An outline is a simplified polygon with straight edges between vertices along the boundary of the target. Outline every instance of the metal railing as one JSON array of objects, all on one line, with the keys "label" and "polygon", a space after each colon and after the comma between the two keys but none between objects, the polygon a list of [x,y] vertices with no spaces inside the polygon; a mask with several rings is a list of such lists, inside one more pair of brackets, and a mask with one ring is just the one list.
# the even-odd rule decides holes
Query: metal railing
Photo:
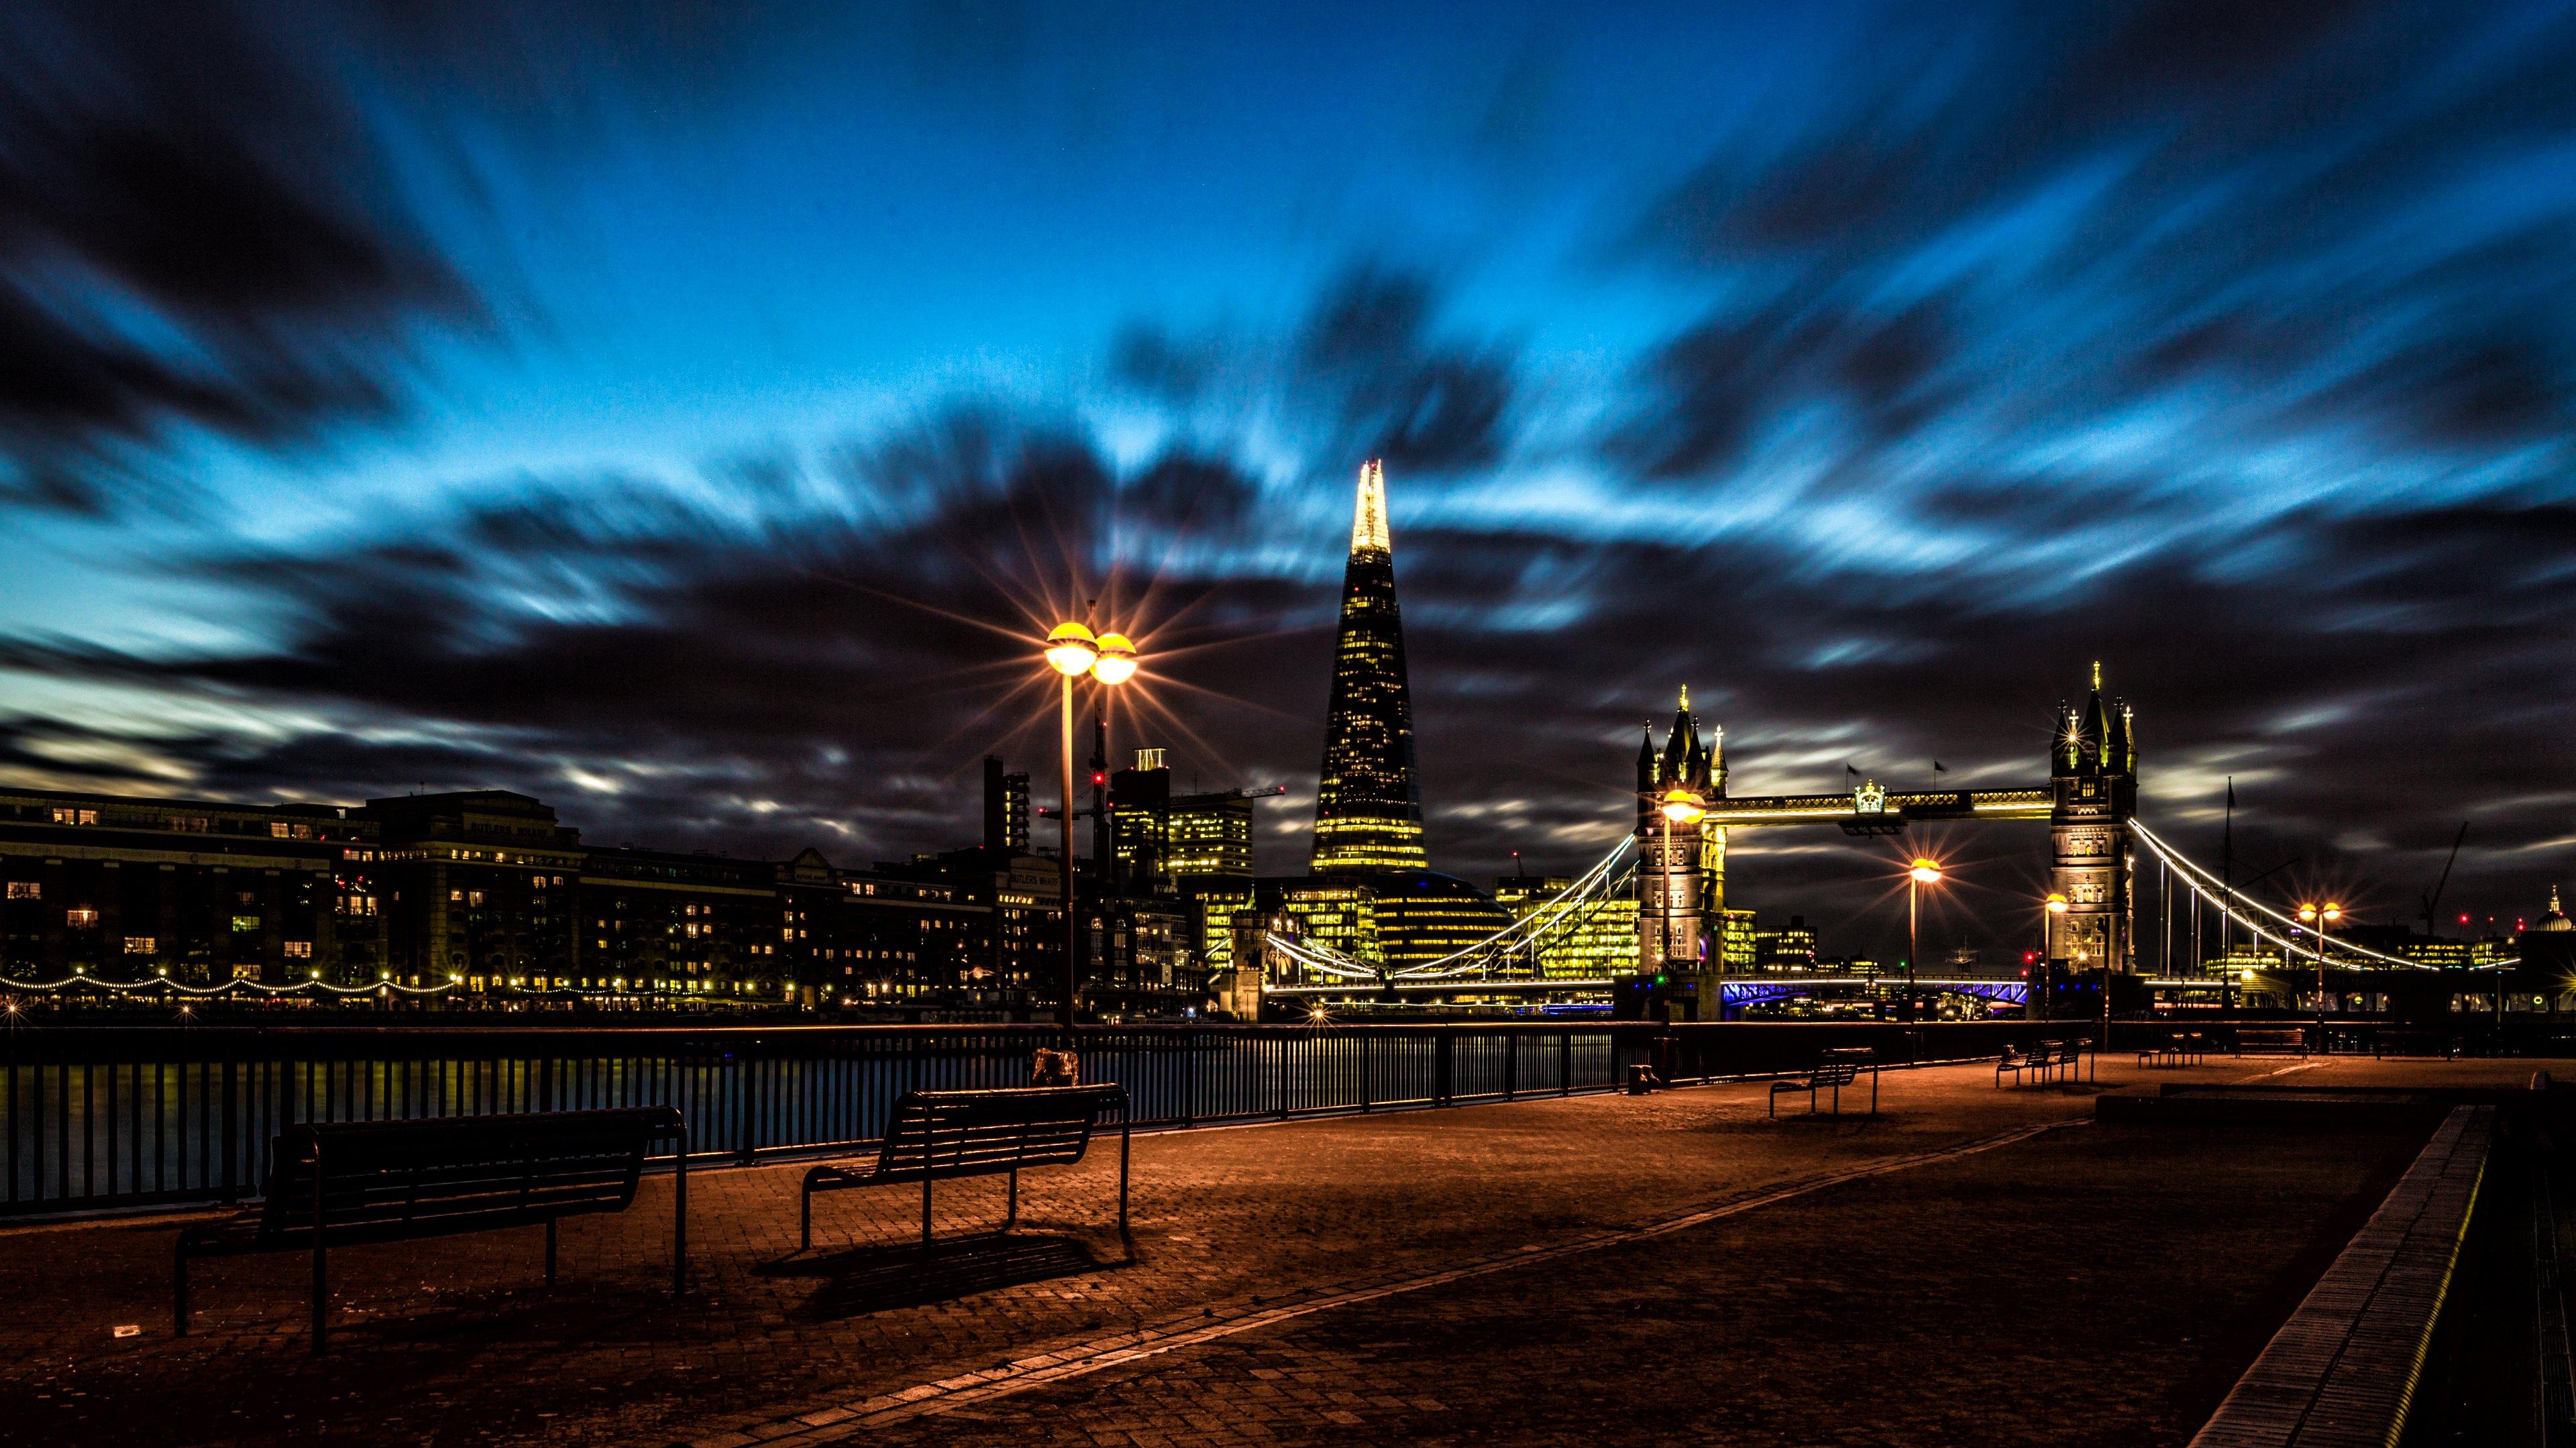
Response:
[{"label": "metal railing", "polygon": [[[23,1026],[0,1040],[0,1218],[245,1199],[262,1191],[274,1138],[292,1124],[646,1105],[673,1105],[690,1119],[695,1162],[846,1149],[874,1141],[903,1092],[1025,1084],[1035,1048],[1065,1044],[1060,1030],[1046,1026],[664,1027],[594,1029],[294,1027],[100,1028]],[[1139,1125],[1172,1126],[1431,1106],[1613,1089],[1635,1063],[1678,1081],[1805,1069],[1828,1047],[1873,1046],[1888,1065],[1995,1055],[2006,1041],[2082,1033],[2068,1024],[1736,1024],[1478,1023],[1294,1027],[1158,1026],[1084,1028],[1074,1034],[1084,1079],[1124,1084]]]}]

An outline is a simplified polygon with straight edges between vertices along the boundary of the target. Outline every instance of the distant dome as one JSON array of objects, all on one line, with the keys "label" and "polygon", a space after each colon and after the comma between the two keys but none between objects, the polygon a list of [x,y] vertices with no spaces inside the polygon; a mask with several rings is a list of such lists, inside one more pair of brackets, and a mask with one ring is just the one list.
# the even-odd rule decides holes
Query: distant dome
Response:
[{"label": "distant dome", "polygon": [[2544,932],[2563,932],[2576,930],[2576,921],[2572,921],[2562,910],[2558,886],[2552,885],[2550,895],[2550,908],[2535,928]]}]

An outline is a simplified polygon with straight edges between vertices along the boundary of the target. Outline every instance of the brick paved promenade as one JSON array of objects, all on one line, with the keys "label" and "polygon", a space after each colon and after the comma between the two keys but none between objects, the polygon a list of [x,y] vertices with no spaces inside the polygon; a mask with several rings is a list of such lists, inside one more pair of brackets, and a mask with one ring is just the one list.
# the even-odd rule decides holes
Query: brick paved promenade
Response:
[{"label": "brick paved promenade", "polygon": [[[693,1295],[667,1297],[668,1182],[650,1182],[635,1212],[565,1224],[562,1285],[544,1290],[536,1230],[336,1252],[333,1350],[318,1360],[303,1350],[303,1259],[291,1254],[200,1265],[196,1335],[168,1335],[169,1219],[0,1231],[0,1443],[500,1442],[1011,1441],[1094,1443],[1367,1442],[2182,1443],[2419,1144],[2401,1132],[2094,1126],[2087,1087],[1993,1089],[1990,1069],[1966,1066],[1887,1075],[1880,1119],[1766,1118],[1759,1083],[1139,1137],[1136,1153],[1137,1264],[1119,1265],[1108,1163],[1031,1178],[1017,1238],[947,1251],[927,1285],[908,1244],[919,1198],[903,1191],[844,1193],[817,1203],[817,1253],[795,1257],[797,1164],[692,1174]],[[2331,1062],[2281,1078],[2305,1083],[2522,1082],[2530,1064]],[[2105,1063],[2102,1086],[2268,1076],[2285,1063],[2222,1059],[2183,1072]],[[1000,1188],[968,1183],[941,1195],[945,1230],[999,1219]]]}]

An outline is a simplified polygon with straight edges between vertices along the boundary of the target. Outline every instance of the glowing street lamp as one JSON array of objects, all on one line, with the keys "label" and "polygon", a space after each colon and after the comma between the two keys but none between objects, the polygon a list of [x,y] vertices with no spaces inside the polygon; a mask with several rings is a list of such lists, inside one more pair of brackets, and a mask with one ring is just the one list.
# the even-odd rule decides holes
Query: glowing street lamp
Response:
[{"label": "glowing street lamp", "polygon": [[2313,929],[2316,941],[2317,977],[2317,1048],[2321,1055],[2326,1051],[2326,972],[2327,966],[2326,943],[2329,930],[2342,913],[2338,904],[2330,901],[2322,904],[2302,903],[2297,912],[2298,919]]},{"label": "glowing street lamp", "polygon": [[1907,961],[1906,1019],[1910,1024],[1916,1017],[1916,976],[1919,953],[1919,892],[1924,887],[1939,883],[1944,876],[1937,861],[1927,857],[1916,857],[1908,870],[1909,946]]},{"label": "glowing street lamp", "polygon": [[1044,642],[1042,654],[1061,681],[1060,884],[1065,933],[1059,1024],[1069,1033],[1075,1024],[1076,967],[1080,929],[1073,874],[1073,730],[1072,689],[1075,679],[1088,675],[1104,685],[1115,686],[1129,681],[1139,669],[1138,651],[1132,641],[1116,632],[1095,635],[1084,623],[1069,621],[1056,625]]}]

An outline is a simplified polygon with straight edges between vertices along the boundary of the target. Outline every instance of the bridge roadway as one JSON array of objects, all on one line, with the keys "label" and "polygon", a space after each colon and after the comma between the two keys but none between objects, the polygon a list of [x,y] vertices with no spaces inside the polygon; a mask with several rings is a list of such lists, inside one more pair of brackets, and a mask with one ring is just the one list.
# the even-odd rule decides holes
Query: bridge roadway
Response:
[{"label": "bridge roadway", "polygon": [[2045,787],[1941,792],[1888,791],[1880,811],[1862,810],[1859,792],[1731,798],[1715,800],[1701,823],[1732,828],[1841,821],[1849,826],[1897,828],[1913,820],[2049,820],[2053,806],[2053,792]]}]

